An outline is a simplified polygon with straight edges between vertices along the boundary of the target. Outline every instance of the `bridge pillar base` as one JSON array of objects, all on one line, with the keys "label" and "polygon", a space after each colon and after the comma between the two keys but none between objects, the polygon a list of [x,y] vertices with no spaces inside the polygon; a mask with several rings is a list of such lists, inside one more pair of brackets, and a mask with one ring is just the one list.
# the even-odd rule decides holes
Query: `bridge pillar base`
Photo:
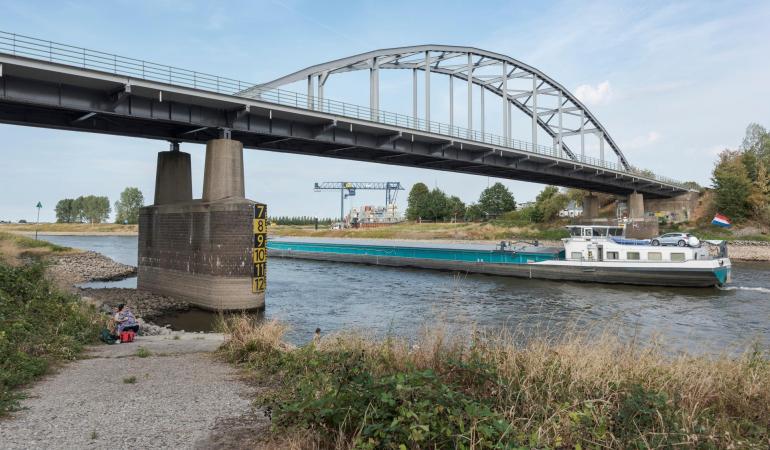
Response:
[{"label": "bridge pillar base", "polygon": [[139,218],[138,267],[137,288],[157,294],[170,296],[202,308],[212,310],[240,310],[263,309],[265,304],[265,293],[252,293],[252,263],[254,203],[244,198],[242,143],[230,140],[215,140],[208,143],[204,181],[204,200],[192,200],[189,184],[189,155],[179,152],[163,152],[159,155],[155,205],[142,208]]},{"label": "bridge pillar base", "polygon": [[178,151],[164,151],[158,153],[156,175],[156,179],[154,201],[154,205],[170,204],[180,202],[188,202],[192,200],[191,164],[190,154]]},{"label": "bridge pillar base", "polygon": [[634,219],[639,219],[644,218],[644,212],[645,214],[643,195],[639,193],[635,192],[630,194],[628,199],[629,211],[629,218]]},{"label": "bridge pillar base", "polygon": [[583,197],[583,207],[582,218],[585,220],[592,220],[598,217],[599,202],[598,197],[592,194],[590,194]]}]

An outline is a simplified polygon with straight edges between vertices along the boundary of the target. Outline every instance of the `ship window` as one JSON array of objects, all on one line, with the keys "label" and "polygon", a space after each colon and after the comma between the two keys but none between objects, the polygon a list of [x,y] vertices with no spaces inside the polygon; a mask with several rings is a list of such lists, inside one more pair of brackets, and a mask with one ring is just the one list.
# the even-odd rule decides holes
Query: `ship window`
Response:
[{"label": "ship window", "polygon": [[640,253],[638,252],[627,252],[626,257],[627,260],[640,260]]},{"label": "ship window", "polygon": [[662,253],[660,252],[648,252],[648,260],[655,261],[661,261],[662,259]]},{"label": "ship window", "polygon": [[612,236],[622,236],[623,234],[623,229],[621,228],[610,228],[609,231],[609,235]]},{"label": "ship window", "polygon": [[578,227],[570,227],[569,229],[571,237],[572,236],[581,236],[582,234],[582,228]]},{"label": "ship window", "polygon": [[606,236],[607,234],[607,228],[593,228],[593,236]]},{"label": "ship window", "polygon": [[681,262],[685,261],[685,254],[683,253],[671,253],[671,261]]},{"label": "ship window", "polygon": [[584,228],[583,231],[583,235],[586,236],[591,236],[592,234],[592,228]]},{"label": "ship window", "polygon": [[609,260],[615,260],[619,259],[619,252],[609,251],[607,252],[606,253],[606,259]]},{"label": "ship window", "polygon": [[582,252],[571,252],[571,259],[576,260],[581,260],[582,258]]}]

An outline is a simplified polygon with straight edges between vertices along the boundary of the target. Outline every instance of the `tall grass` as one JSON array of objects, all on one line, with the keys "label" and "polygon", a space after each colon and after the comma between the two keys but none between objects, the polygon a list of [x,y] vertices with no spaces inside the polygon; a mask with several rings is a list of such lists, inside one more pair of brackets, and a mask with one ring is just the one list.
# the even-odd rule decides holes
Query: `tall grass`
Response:
[{"label": "tall grass", "polygon": [[424,330],[414,344],[394,337],[376,341],[356,334],[334,334],[299,348],[288,347],[281,339],[287,328],[278,322],[255,323],[243,318],[228,322],[229,339],[221,350],[230,360],[242,366],[269,388],[258,397],[270,414],[275,432],[270,445],[333,448],[502,448],[522,447],[557,448],[767,448],[770,441],[770,363],[767,352],[757,347],[736,358],[667,354],[661,346],[627,343],[610,333],[598,336],[570,332],[557,339],[531,338],[522,344],[509,333],[451,332],[441,327]]},{"label": "tall grass", "polygon": [[0,262],[0,416],[18,406],[19,394],[16,388],[29,382],[46,373],[52,363],[75,358],[84,345],[97,337],[99,328],[99,317],[93,307],[82,304],[76,296],[60,292],[44,277],[42,264],[13,267]]}]

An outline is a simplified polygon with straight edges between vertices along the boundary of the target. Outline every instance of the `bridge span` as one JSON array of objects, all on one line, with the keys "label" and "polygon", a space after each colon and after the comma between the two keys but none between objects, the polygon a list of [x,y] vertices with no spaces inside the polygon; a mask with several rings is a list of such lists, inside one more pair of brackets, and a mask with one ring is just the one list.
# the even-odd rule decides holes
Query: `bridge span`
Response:
[{"label": "bridge span", "polygon": [[[158,153],[154,204],[143,208],[139,220],[138,288],[187,300],[194,305],[215,310],[263,308],[266,280],[266,206],[244,198],[243,147],[439,170],[558,185],[627,196],[631,218],[644,216],[643,197],[664,199],[685,197],[689,190],[680,182],[634,168],[596,117],[565,88],[539,70],[504,55],[473,48],[429,45],[375,51],[314,66],[264,84],[250,83],[0,31],[0,123],[167,140],[172,149]],[[380,110],[379,74],[388,69],[412,70],[412,115]],[[338,74],[359,70],[369,71],[369,106],[360,106],[328,99],[323,95],[327,81]],[[206,143],[206,152],[202,199],[192,199],[190,155],[179,150],[182,142]],[[431,120],[431,78],[440,75],[449,78],[449,124]],[[454,85],[465,83],[467,95],[465,127],[455,126]],[[519,110],[531,125],[530,141],[514,139],[512,112]],[[491,121],[486,114],[494,102],[501,113],[491,119],[501,126],[502,136],[486,132]],[[584,199],[584,212],[589,218],[597,213],[598,199],[591,194]],[[307,81],[307,94],[282,90],[288,84]],[[422,117],[418,115],[418,81],[423,79],[424,105]],[[587,154],[586,138],[597,140],[598,157]],[[605,150],[614,155],[616,162],[606,159]]]},{"label": "bridge span", "polygon": [[[13,34],[0,32],[0,122],[14,124],[187,142],[205,143],[214,138],[227,136],[250,148],[408,166],[551,184],[624,195],[637,192],[651,198],[672,197],[688,191],[680,182],[633,168],[601,124],[571,93],[536,69],[502,55],[464,47],[424,46],[377,51],[316,66],[262,85],[225,78]],[[485,133],[483,107],[478,130],[430,121],[430,73],[448,74],[453,78],[469,80],[468,96],[471,100],[473,86],[478,86],[483,104],[484,92],[498,93],[507,106],[502,108],[504,136]],[[413,115],[397,114],[379,110],[378,69],[403,68],[424,73],[426,100],[424,117],[417,117],[416,94]],[[371,107],[348,104],[323,98],[323,87],[331,74],[365,68],[371,72]],[[533,143],[510,137],[511,108],[530,114]],[[570,136],[599,137],[600,158],[570,149],[564,141]],[[307,95],[276,88],[300,79],[309,79]],[[534,89],[507,89],[508,80],[526,80]],[[538,129],[545,132],[554,139],[553,145],[537,144]],[[556,106],[538,106],[538,98],[556,98]],[[604,144],[617,156],[617,163],[604,158]],[[483,75],[481,70],[501,68],[499,76]],[[566,125],[567,118],[580,121],[571,129]],[[465,62],[456,67],[457,58]]]}]

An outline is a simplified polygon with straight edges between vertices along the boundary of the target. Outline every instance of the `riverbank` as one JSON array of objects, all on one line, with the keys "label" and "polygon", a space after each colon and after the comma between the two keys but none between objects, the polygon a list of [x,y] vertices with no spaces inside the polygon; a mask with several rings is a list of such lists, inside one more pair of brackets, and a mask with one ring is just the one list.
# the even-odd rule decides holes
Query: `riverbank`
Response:
[{"label": "riverbank", "polygon": [[138,316],[150,318],[173,309],[188,308],[185,303],[131,289],[79,289],[76,284],[88,281],[121,279],[135,274],[135,269],[94,252],[85,252],[23,237],[1,234],[0,239],[0,408],[0,446],[5,449],[89,448],[250,448],[267,426],[263,414],[252,407],[254,388],[242,379],[238,370],[217,358],[215,353],[226,337],[220,333],[188,333],[172,331],[149,323],[142,323],[142,333],[133,343],[113,345],[96,344],[99,333],[106,323],[109,306],[126,302]]},{"label": "riverbank", "polygon": [[42,234],[59,235],[136,235],[138,232],[138,225],[130,225],[103,223],[99,224],[77,223],[43,223],[39,224],[0,224],[0,232],[8,232],[27,235],[33,235],[37,232]]},{"label": "riverbank", "polygon": [[626,342],[609,332],[596,336],[574,331],[522,341],[516,333],[487,333],[476,330],[464,331],[434,325],[423,331],[415,342],[391,336],[381,340],[349,333],[330,334],[297,349],[283,342],[286,327],[279,322],[252,323],[246,319],[231,321],[222,353],[268,389],[258,394],[255,401],[269,411],[274,431],[263,438],[264,447],[323,448],[673,448],[766,448],[770,442],[770,355],[761,347],[750,348],[741,357],[708,357],[669,353],[661,343]]}]

